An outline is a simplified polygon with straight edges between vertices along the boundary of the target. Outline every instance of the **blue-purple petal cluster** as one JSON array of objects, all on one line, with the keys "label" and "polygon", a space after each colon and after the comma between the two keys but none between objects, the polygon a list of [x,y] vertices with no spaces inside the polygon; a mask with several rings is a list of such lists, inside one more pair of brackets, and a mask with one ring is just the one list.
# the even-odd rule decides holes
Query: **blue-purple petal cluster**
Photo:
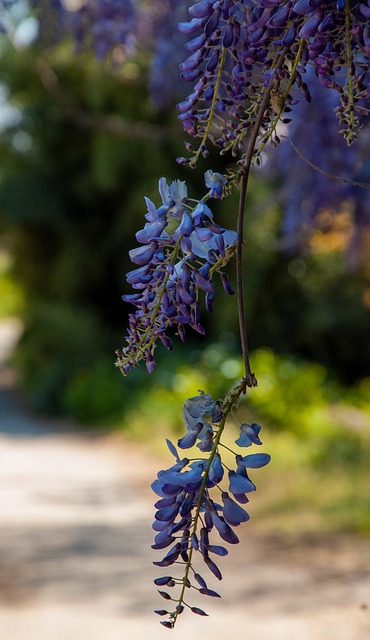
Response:
[{"label": "blue-purple petal cluster", "polygon": [[128,55],[133,53],[136,41],[135,32],[138,16],[138,8],[136,0],[90,0],[82,3],[76,11],[64,11],[63,15],[65,22],[66,28],[74,37],[77,51],[92,50],[98,59],[102,59],[114,48],[119,46]]},{"label": "blue-purple petal cluster", "polygon": [[258,445],[262,444],[259,438],[259,434],[261,427],[256,423],[252,423],[250,424],[246,423],[242,423],[240,429],[240,433],[239,438],[235,441],[238,446],[243,447],[249,447],[253,443]]},{"label": "blue-purple petal cluster", "polygon": [[206,416],[212,416],[212,422],[219,422],[222,417],[218,404],[214,402],[209,394],[203,394],[189,399],[184,404],[183,414],[187,431],[186,435],[179,439],[178,446],[182,449],[188,449],[195,445],[196,441],[199,440],[198,447],[201,451],[206,452],[211,451],[213,446],[213,429],[209,421],[207,421]]},{"label": "blue-purple petal cluster", "polygon": [[[200,0],[189,8],[189,20],[178,24],[179,30],[190,38],[185,47],[189,55],[180,65],[181,79],[194,84],[193,92],[177,106],[185,131],[192,136],[203,138],[199,152],[206,152],[206,141],[210,140],[224,150],[241,150],[244,136],[256,119],[256,113],[269,80],[274,73],[278,56],[283,55],[284,61],[274,79],[276,85],[275,97],[265,112],[261,126],[261,133],[265,135],[270,123],[284,110],[289,111],[294,89],[302,91],[305,98],[310,99],[304,77],[307,68],[313,67],[318,81],[325,87],[339,91],[338,112],[348,143],[355,139],[359,128],[358,114],[369,116],[370,94],[368,69],[370,56],[369,0],[339,3],[335,0],[212,0]],[[212,120],[212,133],[209,125]]]},{"label": "blue-purple petal cluster", "polygon": [[[279,188],[275,193],[282,206],[283,213],[282,226],[286,245],[289,250],[294,251],[300,248],[301,241],[307,239],[307,233],[311,233],[320,223],[320,215],[326,210],[335,225],[335,216],[341,213],[344,205],[352,214],[359,241],[363,235],[363,228],[370,226],[370,190],[353,183],[368,183],[370,172],[369,160],[370,150],[370,123],[363,122],[361,135],[356,143],[348,147],[345,141],[337,136],[337,124],[331,116],[336,103],[336,95],[334,91],[327,90],[315,82],[311,71],[308,75],[307,83],[312,97],[312,104],[303,101],[293,107],[293,118],[281,137],[281,144],[269,153],[266,171],[279,183]],[[357,243],[351,243],[352,249]]]},{"label": "blue-purple petal cluster", "polygon": [[[151,3],[144,0],[86,0],[74,3],[61,0],[28,0],[39,24],[38,41],[49,46],[66,38],[73,39],[75,53],[91,51],[99,60],[106,60],[113,51],[112,61],[114,65],[131,56],[145,53],[145,59],[150,55],[152,60],[149,76],[149,89],[152,100],[160,108],[169,107],[185,93],[184,85],[179,76],[178,67],[183,57],[182,53],[186,38],[177,29],[177,23],[187,17],[187,4],[173,0],[157,0]],[[0,7],[16,4],[19,0],[1,0]],[[118,56],[113,55],[116,49]]]},{"label": "blue-purple petal cluster", "polygon": [[[206,202],[214,192],[215,197],[220,197],[219,187],[224,185],[223,176],[208,171],[205,179],[211,186],[206,198],[195,205],[189,200],[186,183],[178,180],[168,185],[164,177],[159,180],[159,188],[162,204],[158,207],[146,197],[147,210],[145,227],[135,235],[140,245],[129,252],[130,257],[136,268],[127,274],[127,280],[136,293],[124,295],[123,299],[136,307],[136,312],[129,315],[129,329],[126,337],[127,345],[123,350],[117,352],[118,359],[117,364],[124,375],[144,358],[149,372],[153,370],[155,363],[153,354],[158,340],[168,349],[173,348],[167,329],[175,328],[181,340],[185,340],[185,328],[189,327],[201,334],[205,332],[201,322],[200,296],[204,295],[206,311],[212,312],[215,296],[214,273],[220,275],[225,292],[232,295],[233,289],[223,269],[233,255],[236,241],[236,232],[224,229],[214,221],[213,213]],[[203,428],[204,446],[208,447],[206,429]]]},{"label": "blue-purple petal cluster", "polygon": [[208,170],[205,174],[205,181],[206,187],[210,189],[210,197],[217,198],[222,198],[223,194],[223,189],[227,183],[227,179],[221,174],[217,172],[213,172],[212,170]]},{"label": "blue-purple petal cluster", "polygon": [[[235,469],[229,469],[227,475],[221,457],[220,435],[225,421],[222,404],[213,400],[210,395],[200,391],[200,395],[188,399],[184,404],[184,420],[188,433],[177,442],[181,449],[192,447],[198,440],[199,449],[209,452],[208,458],[180,458],[177,448],[168,440],[167,444],[176,461],[170,468],[159,472],[151,487],[160,499],[155,503],[156,511],[153,526],[155,533],[153,548],[157,550],[168,549],[161,560],[153,563],[157,566],[166,568],[174,564],[183,565],[185,578],[168,575],[155,579],[156,586],[169,586],[184,585],[184,579],[189,590],[194,588],[203,595],[219,597],[218,593],[208,588],[205,580],[194,566],[195,558],[200,558],[215,577],[221,581],[223,575],[213,557],[223,557],[229,552],[223,544],[214,544],[210,537],[216,534],[227,544],[237,544],[240,540],[233,529],[249,519],[249,514],[242,505],[248,502],[247,494],[256,490],[247,473],[247,468],[258,468],[267,464],[271,458],[267,453],[245,455],[235,454]],[[183,588],[179,599],[166,592],[158,591],[163,598],[178,603],[173,612],[162,610],[156,612],[160,615],[169,615],[167,626],[172,629],[178,616],[187,605],[194,613],[198,613],[186,603]],[[242,424],[243,433],[247,433],[247,425],[251,439],[247,447],[252,443],[261,444],[258,434],[260,429],[259,424],[248,425]],[[205,429],[210,434],[209,447],[202,447]]]},{"label": "blue-purple petal cluster", "polygon": [[[186,36],[180,33],[176,27],[178,22],[187,18],[187,4],[178,0],[156,0],[152,10],[153,15],[148,19],[153,33],[153,43],[152,48],[154,52],[151,63],[149,87],[151,97],[155,105],[162,109],[173,109],[173,105],[186,94],[186,87],[179,76],[178,69],[183,57],[183,53]],[[140,42],[147,41],[146,33],[142,35],[139,31]]]}]

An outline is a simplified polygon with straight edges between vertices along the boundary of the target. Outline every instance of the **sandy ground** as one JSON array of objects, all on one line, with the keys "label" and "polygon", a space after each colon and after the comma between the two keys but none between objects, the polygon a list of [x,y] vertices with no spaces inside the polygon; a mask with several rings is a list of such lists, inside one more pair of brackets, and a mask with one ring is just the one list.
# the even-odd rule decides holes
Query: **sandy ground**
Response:
[{"label": "sandy ground", "polygon": [[[370,540],[345,536],[281,537],[265,533],[252,521],[243,529],[242,542],[220,563],[225,580],[212,586],[222,593],[222,601],[205,598],[193,604],[205,607],[211,617],[204,619],[189,613],[181,617],[174,632],[164,629],[152,611],[166,605],[157,593],[151,579],[162,572],[151,565],[159,554],[151,550],[152,498],[148,486],[155,473],[157,462],[145,451],[121,438],[76,432],[66,423],[39,418],[29,411],[16,394],[11,372],[3,366],[0,377],[0,640],[134,640],[149,637],[154,640],[170,636],[176,640],[226,639],[231,635],[254,640],[370,640]],[[0,361],[4,361],[16,337],[16,325],[3,322],[0,328]]]}]

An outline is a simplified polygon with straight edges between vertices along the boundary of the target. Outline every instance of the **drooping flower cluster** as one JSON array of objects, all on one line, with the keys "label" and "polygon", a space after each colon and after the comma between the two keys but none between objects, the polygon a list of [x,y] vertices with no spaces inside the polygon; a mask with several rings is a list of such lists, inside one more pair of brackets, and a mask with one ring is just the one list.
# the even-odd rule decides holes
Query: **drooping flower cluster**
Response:
[{"label": "drooping flower cluster", "polygon": [[[187,458],[180,459],[177,449],[167,440],[168,447],[175,458],[175,464],[166,470],[160,471],[152,486],[153,490],[160,498],[156,503],[156,512],[153,528],[156,533],[153,548],[160,550],[170,547],[163,559],[153,564],[165,568],[174,564],[183,566],[183,575],[179,577],[168,575],[156,579],[155,584],[160,587],[180,587],[180,593],[177,597],[159,589],[160,595],[165,599],[176,603],[173,611],[157,610],[156,614],[170,617],[160,623],[171,629],[185,607],[200,615],[207,615],[202,609],[189,605],[187,593],[192,589],[205,596],[220,597],[218,593],[208,587],[206,581],[195,566],[194,553],[201,559],[216,578],[222,580],[222,573],[212,557],[228,555],[225,546],[211,542],[210,537],[216,532],[224,542],[235,545],[240,540],[233,529],[249,519],[249,515],[242,505],[248,502],[247,494],[256,490],[255,486],[248,476],[247,469],[262,467],[270,461],[270,455],[263,453],[243,456],[235,452],[235,469],[228,469],[222,462],[220,451],[222,447],[220,439],[231,404],[222,405],[214,401],[210,395],[201,392],[199,396],[188,399],[184,405],[184,420],[188,433],[177,442],[181,449],[189,449],[198,441],[197,447],[203,452],[209,452],[209,456],[191,461]],[[259,435],[260,426],[255,423],[249,424],[243,423],[236,444],[241,447],[248,447],[252,444],[262,445]]]},{"label": "drooping flower cluster", "polygon": [[136,38],[136,27],[139,16],[137,0],[87,0],[79,2],[64,0],[30,0],[30,4],[39,22],[39,40],[45,44],[55,43],[63,38],[73,36],[75,52],[92,51],[98,59],[103,59],[116,47],[120,47],[127,54],[133,54]]},{"label": "drooping flower cluster", "polygon": [[312,96],[312,104],[303,101],[294,106],[292,122],[280,134],[281,144],[268,154],[267,170],[277,177],[279,187],[277,195],[283,206],[283,230],[286,241],[292,249],[298,248],[300,239],[304,230],[313,229],[319,214],[325,209],[334,213],[342,211],[344,206],[353,211],[353,217],[356,228],[360,230],[366,225],[370,225],[370,188],[361,187],[358,183],[368,183],[370,174],[369,160],[370,142],[370,125],[364,126],[359,140],[348,148],[344,140],[337,135],[336,124],[331,115],[336,102],[335,92],[323,88],[313,80],[310,73],[308,80],[309,89]]},{"label": "drooping flower cluster", "polygon": [[[143,0],[29,0],[35,15],[39,21],[41,40],[48,43],[58,41],[66,37],[73,38],[76,52],[87,51],[92,51],[98,59],[104,59],[115,47],[120,47],[122,51],[130,55],[140,50],[155,51],[161,39],[160,33],[169,17],[173,13],[173,19],[181,20],[187,8],[180,9],[181,3],[177,3],[178,11],[172,12],[174,0],[157,0],[153,3]],[[5,4],[15,3],[20,0],[0,0]],[[57,32],[54,38],[50,31],[57,25]],[[177,30],[173,21],[173,31]],[[43,36],[48,33],[47,39]]]},{"label": "drooping flower cluster", "polygon": [[149,85],[150,96],[155,105],[161,109],[173,109],[175,103],[186,95],[187,86],[182,81],[179,75],[179,65],[182,60],[186,36],[176,28],[177,23],[187,18],[187,5],[177,0],[167,0],[167,7],[162,9],[161,18],[158,23],[152,48],[154,53],[151,63]]},{"label": "drooping flower cluster", "polygon": [[[174,87],[178,87],[171,70],[176,65],[182,44],[176,34],[175,20],[179,20],[180,35],[190,39],[185,45],[188,57],[180,63],[181,79],[195,84],[194,89],[178,106],[185,130],[191,135],[203,137],[200,152],[204,152],[207,140],[215,142],[222,150],[231,149],[234,153],[242,148],[245,136],[254,122],[266,85],[273,74],[275,87],[261,124],[261,139],[274,133],[276,119],[284,111],[288,111],[299,93],[292,90],[299,89],[309,100],[309,93],[304,75],[309,66],[313,67],[319,81],[323,86],[336,89],[340,95],[337,106],[337,114],[347,141],[351,142],[356,138],[360,124],[359,115],[368,117],[370,99],[368,70],[370,55],[370,0],[200,0],[189,7],[190,20],[181,17],[186,4],[167,0],[148,3],[143,0],[88,0],[70,11],[60,0],[47,3],[43,0],[32,0],[32,6],[37,9],[40,22],[51,19],[51,7],[58,15],[58,29],[73,35],[78,49],[93,49],[100,59],[116,46],[131,54],[135,48],[154,52],[150,86],[157,104],[165,104],[167,95],[175,95]],[[276,65],[280,55],[285,59],[276,73]]]},{"label": "drooping flower cluster", "polygon": [[[185,131],[202,139],[200,152],[204,151],[206,141],[210,140],[224,150],[241,148],[246,133],[255,122],[257,112],[268,82],[274,73],[275,84],[269,107],[265,111],[261,125],[261,136],[271,135],[274,129],[274,122],[284,110],[289,111],[292,100],[291,89],[295,86],[301,89],[309,101],[310,97],[304,77],[307,66],[312,65],[321,84],[337,90],[340,95],[338,114],[349,143],[355,139],[359,128],[358,113],[369,115],[370,90],[366,80],[370,55],[370,6],[368,0],[266,0],[200,0],[189,8],[190,21],[179,24],[179,30],[192,37],[185,46],[190,55],[180,66],[182,79],[195,84],[194,90],[178,107]],[[277,61],[281,60],[280,68],[276,73]]]},{"label": "drooping flower cluster", "polygon": [[132,52],[135,40],[134,31],[137,18],[137,9],[136,0],[93,0],[84,3],[77,11],[70,12],[70,18],[71,24],[70,29],[73,34],[79,49],[91,48],[98,58],[104,58],[113,47],[121,46],[128,52]]},{"label": "drooping flower cluster", "polygon": [[214,273],[218,273],[226,293],[232,294],[233,290],[227,276],[223,269],[233,255],[237,232],[225,229],[214,222],[212,211],[205,202],[210,198],[220,198],[227,180],[222,175],[208,170],[205,175],[205,181],[210,190],[205,198],[196,204],[188,198],[187,184],[178,180],[168,185],[164,177],[158,181],[162,204],[158,209],[150,199],[146,198],[147,210],[145,227],[135,235],[140,245],[129,252],[131,260],[138,267],[127,274],[127,282],[138,292],[123,296],[124,300],[136,306],[137,311],[129,316],[129,329],[126,337],[127,345],[122,351],[117,351],[118,359],[117,364],[124,374],[144,358],[149,372],[154,368],[154,352],[158,339],[171,351],[172,344],[167,332],[169,328],[175,327],[180,338],[185,341],[185,327],[190,327],[201,334],[205,333],[201,321],[200,291],[204,293],[206,310],[211,313],[215,297]]},{"label": "drooping flower cluster", "polygon": [[[48,45],[73,36],[75,54],[91,50],[99,60],[104,59],[118,47],[119,55],[113,57],[113,61],[122,60],[130,56],[138,55],[147,61],[151,57],[148,86],[152,101],[160,109],[169,108],[173,109],[175,102],[185,95],[187,87],[179,77],[179,65],[182,59],[186,37],[177,30],[177,23],[187,18],[187,3],[176,0],[157,0],[151,3],[144,0],[86,0],[82,2],[65,2],[61,0],[29,0],[39,23],[39,42]],[[1,0],[0,4],[13,2],[18,0]]]},{"label": "drooping flower cluster", "polygon": [[[185,95],[186,85],[180,80],[178,67],[182,59],[186,37],[177,30],[177,23],[187,19],[187,3],[176,0],[158,0],[151,2],[144,0],[29,0],[30,4],[39,23],[38,41],[44,45],[49,46],[66,38],[73,38],[75,53],[92,51],[99,60],[103,60],[118,47],[119,55],[113,57],[113,62],[121,61],[129,56],[139,55],[147,61],[149,53],[151,60],[149,75],[149,90],[153,103],[160,108],[173,108],[175,102]],[[0,0],[0,8],[15,3],[20,0]]]}]

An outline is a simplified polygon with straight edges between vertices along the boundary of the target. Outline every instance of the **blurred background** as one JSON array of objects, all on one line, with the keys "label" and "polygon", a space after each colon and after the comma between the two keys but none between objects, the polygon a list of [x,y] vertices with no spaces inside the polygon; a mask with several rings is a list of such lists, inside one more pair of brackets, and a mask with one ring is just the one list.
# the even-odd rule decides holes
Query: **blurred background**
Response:
[{"label": "blurred background", "polygon": [[[206,337],[189,336],[186,345],[176,344],[172,354],[158,348],[157,369],[150,377],[143,367],[124,379],[114,365],[114,350],[123,346],[128,307],[120,297],[129,291],[124,274],[131,269],[127,251],[135,246],[134,233],[144,225],[145,195],[158,204],[157,178],[186,179],[194,197],[202,195],[204,169],[225,171],[229,159],[210,156],[202,171],[192,172],[176,165],[176,157],[183,154],[183,134],[173,106],[185,90],[172,81],[171,91],[159,82],[179,45],[176,35],[169,49],[169,27],[163,16],[173,15],[173,3],[162,1],[156,8],[163,35],[161,46],[154,47],[149,26],[141,23],[142,41],[131,51],[127,42],[97,52],[81,31],[89,29],[88,15],[79,21],[82,3],[36,2],[36,13],[24,2],[1,2],[1,17],[5,33],[0,38],[0,329],[12,325],[16,332],[3,334],[8,347],[16,334],[15,349],[5,348],[12,384],[3,376],[1,431],[11,438],[11,415],[27,415],[45,437],[66,432],[70,454],[83,443],[96,453],[112,442],[124,442],[149,460],[144,473],[149,481],[156,460],[167,462],[162,440],[182,435],[181,402],[201,389],[219,397],[242,375],[235,300],[218,291],[214,313],[205,319]],[[265,446],[274,460],[260,475],[253,515],[258,524],[251,539],[266,539],[277,554],[306,544],[329,553],[333,546],[361,549],[363,572],[369,559],[370,509],[370,272],[368,220],[370,205],[366,188],[337,193],[337,182],[317,173],[286,144],[279,169],[267,158],[263,169],[253,175],[248,200],[245,261],[246,302],[252,366],[259,383],[241,407],[238,418],[263,424]],[[363,182],[369,182],[367,133],[351,162]],[[237,206],[237,194],[213,208],[224,226],[232,227]],[[131,463],[130,478],[144,505],[148,497]],[[38,638],[59,638],[53,626]],[[75,32],[63,30],[65,16],[73,21]],[[359,589],[355,607],[368,605]],[[5,405],[14,389],[14,378],[18,390],[6,412]],[[346,635],[354,640],[365,638],[360,630]],[[120,496],[101,498],[117,506]],[[331,164],[327,144],[321,156]],[[96,638],[117,638],[119,630]],[[311,150],[319,165],[320,148]],[[292,630],[305,639],[304,627]],[[319,129],[321,115],[311,118]],[[68,456],[60,464],[68,470]],[[312,184],[317,186],[314,206]],[[68,533],[60,544],[68,546]],[[123,551],[117,546],[117,563]],[[328,637],[317,632],[315,640]],[[29,473],[38,474],[38,464]],[[4,538],[4,553],[10,538]],[[344,568],[339,580],[346,580]],[[122,587],[118,579],[115,594]]]}]

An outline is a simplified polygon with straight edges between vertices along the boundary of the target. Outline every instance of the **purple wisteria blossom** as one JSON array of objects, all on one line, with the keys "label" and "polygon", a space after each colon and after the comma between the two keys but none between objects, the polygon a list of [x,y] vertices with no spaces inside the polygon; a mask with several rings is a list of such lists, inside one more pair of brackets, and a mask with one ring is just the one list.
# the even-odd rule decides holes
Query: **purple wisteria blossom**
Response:
[{"label": "purple wisteria blossom", "polygon": [[281,143],[278,147],[269,150],[266,172],[276,178],[279,186],[276,196],[283,208],[283,231],[286,244],[290,250],[298,250],[301,238],[314,229],[320,213],[325,210],[335,214],[341,212],[344,206],[352,213],[357,235],[361,235],[361,231],[370,224],[370,189],[362,187],[358,183],[368,183],[370,174],[369,156],[370,148],[370,124],[364,125],[359,140],[349,147],[343,139],[337,135],[337,125],[331,114],[336,103],[336,92],[324,88],[315,81],[310,72],[307,81],[312,99],[311,105],[304,101],[294,106],[292,122],[280,132]]},{"label": "purple wisteria blossom", "polygon": [[139,16],[139,6],[137,0],[87,0],[77,3],[69,3],[62,0],[31,0],[30,3],[40,24],[40,40],[46,42],[55,42],[66,36],[73,36],[75,52],[92,51],[98,59],[104,59],[115,47],[119,47],[127,55],[131,55],[135,49]]},{"label": "purple wisteria blossom", "polygon": [[[240,505],[248,502],[247,494],[257,489],[249,478],[246,469],[264,467],[270,460],[270,455],[262,453],[243,456],[235,452],[235,470],[229,469],[226,475],[220,452],[222,447],[220,439],[228,412],[227,406],[213,400],[210,395],[200,392],[199,396],[189,398],[184,405],[184,416],[187,433],[195,435],[186,442],[187,434],[177,442],[181,449],[190,448],[198,441],[199,450],[209,452],[209,458],[181,459],[175,446],[169,440],[167,443],[170,451],[175,458],[175,463],[168,469],[159,472],[151,487],[160,499],[154,504],[157,509],[153,526],[155,533],[153,549],[160,550],[169,548],[162,560],[154,562],[156,566],[166,568],[174,564],[183,566],[183,577],[168,575],[158,578],[154,581],[157,586],[180,587],[180,594],[176,597],[159,588],[159,593],[165,599],[174,603],[174,611],[161,609],[156,611],[157,615],[169,617],[161,623],[166,627],[173,628],[177,618],[186,608],[201,615],[207,615],[204,611],[188,604],[188,594],[191,589],[212,597],[220,597],[218,593],[210,589],[195,565],[196,559],[200,558],[209,570],[218,580],[222,580],[222,574],[214,558],[226,556],[228,551],[224,544],[214,544],[210,538],[216,533],[224,543],[237,544],[239,539],[234,529],[250,519],[248,512]],[[257,435],[260,429],[259,425],[250,425],[256,443],[262,444]],[[205,427],[207,431],[207,447],[203,448]]]},{"label": "purple wisteria blossom", "polygon": [[217,198],[222,198],[223,194],[223,187],[227,184],[227,180],[222,174],[215,172],[211,170],[207,170],[205,174],[205,181],[206,187],[210,188],[210,197]]},{"label": "purple wisteria blossom", "polygon": [[[115,48],[119,48],[124,57],[141,54],[147,58],[149,53],[152,57],[149,79],[149,89],[154,103],[160,108],[172,106],[174,101],[184,94],[183,83],[179,77],[178,66],[181,62],[183,49],[186,38],[177,29],[177,23],[187,17],[187,4],[172,0],[158,0],[154,3],[143,0],[87,0],[75,3],[61,0],[30,0],[30,4],[39,22],[39,41],[48,45],[72,36],[74,44],[74,53],[92,51],[99,60],[105,59]],[[0,10],[18,2],[20,0],[0,0]]]},{"label": "purple wisteria blossom", "polygon": [[[172,350],[172,343],[167,329],[175,328],[181,340],[185,340],[185,328],[189,327],[203,335],[205,331],[201,323],[200,293],[204,296],[206,311],[212,312],[215,297],[214,274],[220,275],[225,292],[232,295],[233,291],[224,268],[234,253],[237,232],[225,229],[216,223],[207,202],[212,196],[220,197],[218,185],[222,185],[223,177],[219,174],[213,174],[212,186],[205,198],[194,205],[194,201],[189,200],[186,182],[175,181],[168,185],[164,177],[159,180],[159,188],[162,204],[158,207],[146,197],[147,210],[145,227],[135,235],[140,245],[129,252],[131,260],[137,267],[127,274],[127,281],[137,293],[124,295],[123,299],[138,308],[129,317],[129,329],[126,337],[127,345],[123,350],[117,352],[118,357],[117,364],[124,375],[144,358],[149,372],[155,367],[154,350],[159,339],[167,349]],[[207,172],[206,179],[209,183],[211,172]]]},{"label": "purple wisteria blossom", "polygon": [[[235,154],[243,148],[245,137],[254,123],[267,85],[273,76],[275,85],[270,104],[262,117],[260,137],[273,136],[276,117],[288,112],[297,99],[311,99],[305,78],[306,69],[313,68],[318,84],[338,91],[336,110],[344,136],[350,144],[358,135],[361,119],[369,117],[370,95],[369,61],[370,57],[370,2],[366,0],[201,0],[191,5],[186,18],[186,4],[168,0],[159,0],[154,4],[139,0],[87,0],[74,10],[68,10],[60,0],[52,0],[46,11],[45,0],[31,0],[41,24],[40,33],[44,33],[43,20],[50,21],[52,11],[57,15],[57,32],[73,35],[77,50],[92,49],[99,58],[103,58],[117,46],[128,55],[134,52],[153,52],[150,86],[154,100],[160,106],[167,106],[172,96],[183,94],[173,71],[179,64],[181,81],[195,85],[191,93],[177,104],[186,133],[203,138],[198,153],[207,153],[207,140],[220,146],[222,154],[229,149]],[[188,55],[180,60],[183,45]]]},{"label": "purple wisteria blossom", "polygon": [[138,10],[136,0],[90,0],[82,4],[78,10],[70,13],[71,24],[70,29],[74,35],[77,45],[79,49],[92,48],[98,58],[103,58],[116,46],[122,46],[127,54],[134,51],[135,38],[134,34]]},{"label": "purple wisteria blossom", "polygon": [[154,34],[153,43],[151,47],[154,53],[151,63],[150,70],[149,91],[154,104],[161,109],[172,109],[175,102],[185,96],[187,87],[182,81],[179,75],[179,65],[183,58],[184,45],[187,37],[177,29],[177,23],[187,18],[187,4],[176,0],[161,0],[160,4],[156,1],[155,5],[157,16],[157,27]]},{"label": "purple wisteria blossom", "polygon": [[[318,81],[325,87],[338,91],[337,114],[346,138],[349,144],[357,137],[360,124],[359,115],[368,118],[370,103],[369,73],[370,45],[370,1],[329,0],[200,0],[189,8],[189,21],[179,23],[178,29],[190,38],[185,46],[189,55],[180,65],[181,77],[194,85],[193,91],[177,106],[185,131],[192,136],[203,138],[199,151],[205,153],[207,139],[221,147],[222,153],[229,149],[235,152],[242,148],[245,135],[254,124],[267,85],[273,76],[275,86],[271,96],[270,105],[265,110],[260,127],[261,138],[274,132],[274,120],[282,113],[289,110],[300,91],[308,101],[311,97],[303,77],[308,67],[313,67]],[[293,98],[293,89],[299,90]]]}]

